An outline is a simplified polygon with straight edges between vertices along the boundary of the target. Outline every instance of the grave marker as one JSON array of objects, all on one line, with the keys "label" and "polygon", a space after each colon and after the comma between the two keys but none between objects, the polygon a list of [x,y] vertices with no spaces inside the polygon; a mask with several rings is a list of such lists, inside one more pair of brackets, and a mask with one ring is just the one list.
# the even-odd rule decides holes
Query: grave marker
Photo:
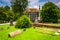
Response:
[{"label": "grave marker", "polygon": [[13,20],[10,20],[10,26],[14,25],[13,24]]},{"label": "grave marker", "polygon": [[8,35],[9,37],[13,37],[14,36],[22,33],[22,31],[21,30],[17,30],[12,32],[11,31]]}]

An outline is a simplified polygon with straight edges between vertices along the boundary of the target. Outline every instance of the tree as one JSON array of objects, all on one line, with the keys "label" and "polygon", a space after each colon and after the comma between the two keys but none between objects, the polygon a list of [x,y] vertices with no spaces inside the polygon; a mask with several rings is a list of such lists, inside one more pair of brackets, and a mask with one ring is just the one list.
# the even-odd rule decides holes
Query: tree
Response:
[{"label": "tree", "polygon": [[10,21],[10,19],[14,20],[14,13],[11,9],[10,11],[10,7],[8,6],[4,6],[6,7],[0,7],[0,22],[6,21]]},{"label": "tree", "polygon": [[7,11],[6,12],[7,16],[6,17],[8,21],[16,19],[13,17],[15,16],[13,11],[11,10]]},{"label": "tree", "polygon": [[3,9],[5,14],[6,14],[5,20],[8,21],[12,20],[10,19],[14,20],[14,14],[12,10],[11,11],[9,6],[5,6]]},{"label": "tree", "polygon": [[10,9],[10,7],[9,6],[5,6],[4,9],[4,11],[9,11]]},{"label": "tree", "polygon": [[11,8],[8,6],[4,6],[6,7],[0,7],[0,23],[7,22],[5,21],[9,21],[12,20],[10,19],[15,20],[15,15],[13,11],[9,9]]},{"label": "tree", "polygon": [[59,13],[59,9],[55,4],[51,2],[48,2],[43,5],[45,6],[42,6],[41,15],[42,22],[50,22],[54,23],[58,22],[58,16],[60,12]]},{"label": "tree", "polygon": [[28,0],[13,0],[11,1],[12,7],[12,11],[13,9],[14,13],[19,13],[20,16],[24,14],[23,13],[25,10],[28,4]]},{"label": "tree", "polygon": [[6,14],[3,9],[5,8],[1,7],[0,8],[0,22],[4,21],[6,17]]}]

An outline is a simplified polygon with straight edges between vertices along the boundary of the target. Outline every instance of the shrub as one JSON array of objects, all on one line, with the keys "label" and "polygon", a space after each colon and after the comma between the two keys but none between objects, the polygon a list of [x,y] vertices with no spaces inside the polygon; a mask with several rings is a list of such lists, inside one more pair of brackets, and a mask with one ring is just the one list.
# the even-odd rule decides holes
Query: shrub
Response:
[{"label": "shrub", "polygon": [[21,16],[16,22],[16,23],[15,27],[18,28],[27,28],[32,27],[32,23],[29,18],[25,15]]}]

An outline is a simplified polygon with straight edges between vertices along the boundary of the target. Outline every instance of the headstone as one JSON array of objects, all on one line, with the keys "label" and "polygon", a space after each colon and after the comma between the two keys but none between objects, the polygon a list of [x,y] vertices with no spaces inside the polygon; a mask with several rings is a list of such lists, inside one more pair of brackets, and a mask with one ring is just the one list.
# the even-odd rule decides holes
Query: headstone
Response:
[{"label": "headstone", "polygon": [[10,26],[14,25],[13,24],[13,20],[10,20]]},{"label": "headstone", "polygon": [[25,27],[23,31],[26,31],[26,29]]},{"label": "headstone", "polygon": [[5,24],[5,21],[4,22]]},{"label": "headstone", "polygon": [[57,36],[60,34],[57,32],[52,35]]},{"label": "headstone", "polygon": [[60,30],[58,30],[58,33],[60,33]]},{"label": "headstone", "polygon": [[22,31],[21,30],[17,30],[12,32],[11,31],[8,35],[9,37],[13,37],[14,36],[22,33]]}]

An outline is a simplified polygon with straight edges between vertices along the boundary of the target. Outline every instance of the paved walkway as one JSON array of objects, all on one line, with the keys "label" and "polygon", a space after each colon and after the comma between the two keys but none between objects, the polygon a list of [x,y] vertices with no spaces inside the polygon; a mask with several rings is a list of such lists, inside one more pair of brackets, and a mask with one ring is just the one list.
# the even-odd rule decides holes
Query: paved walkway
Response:
[{"label": "paved walkway", "polygon": [[[9,23],[3,23],[1,24],[0,25],[11,24]],[[16,22],[13,22],[14,25]]]}]

